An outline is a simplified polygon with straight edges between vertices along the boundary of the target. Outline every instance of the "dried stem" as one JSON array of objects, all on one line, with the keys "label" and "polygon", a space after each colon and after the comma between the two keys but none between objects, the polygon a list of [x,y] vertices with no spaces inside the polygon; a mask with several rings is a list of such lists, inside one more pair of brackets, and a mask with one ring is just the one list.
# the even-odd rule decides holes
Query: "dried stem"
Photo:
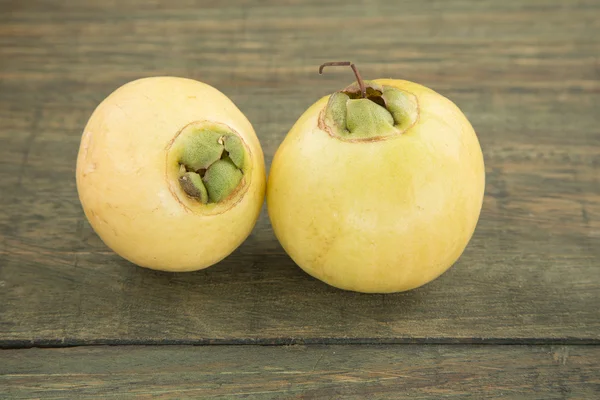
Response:
[{"label": "dried stem", "polygon": [[366,98],[366,88],[364,82],[361,77],[359,72],[354,64],[349,61],[341,61],[339,62],[327,62],[320,65],[319,70],[319,74],[322,74],[324,67],[331,66],[350,66],[354,72],[355,76],[360,88],[361,92],[363,98]]}]

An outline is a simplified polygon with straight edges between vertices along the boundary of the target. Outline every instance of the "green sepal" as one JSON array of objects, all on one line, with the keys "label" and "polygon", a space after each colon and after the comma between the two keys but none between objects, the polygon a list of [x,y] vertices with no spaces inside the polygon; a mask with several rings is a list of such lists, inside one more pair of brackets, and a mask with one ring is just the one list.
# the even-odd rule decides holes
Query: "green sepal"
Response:
[{"label": "green sepal", "polygon": [[201,134],[191,135],[187,139],[183,146],[180,162],[186,166],[188,170],[192,170],[197,171],[202,169],[206,169],[212,164],[221,158],[224,148],[223,140],[221,139],[224,135],[222,133],[211,131],[203,131]]},{"label": "green sepal", "polygon": [[394,131],[394,120],[391,114],[387,110],[371,100],[362,98],[348,100],[347,105],[347,127],[351,137],[362,138],[366,138],[386,135]]},{"label": "green sepal", "polygon": [[336,92],[331,95],[327,104],[325,114],[325,122],[330,126],[334,127],[337,131],[337,133],[341,135],[349,133],[346,120],[347,110],[347,103],[350,98],[348,95],[342,92]]},{"label": "green sepal", "polygon": [[406,93],[394,88],[385,88],[382,97],[385,102],[386,107],[394,119],[394,125],[401,129],[406,129],[415,121],[417,112],[418,112],[416,103],[410,99]]},{"label": "green sepal", "polygon": [[229,156],[234,164],[240,169],[242,169],[244,164],[245,149],[240,139],[235,135],[227,135],[224,140],[224,146],[225,150],[229,153]]},{"label": "green sepal", "polygon": [[208,193],[209,201],[216,203],[222,201],[230,195],[242,180],[243,174],[229,158],[216,161],[208,168],[204,176],[203,181]]}]

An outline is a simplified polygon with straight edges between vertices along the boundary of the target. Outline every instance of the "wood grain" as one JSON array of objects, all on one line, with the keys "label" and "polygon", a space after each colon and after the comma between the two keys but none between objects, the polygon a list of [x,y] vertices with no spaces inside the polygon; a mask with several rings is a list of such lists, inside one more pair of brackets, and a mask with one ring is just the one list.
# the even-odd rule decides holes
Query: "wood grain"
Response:
[{"label": "wood grain", "polygon": [[0,396],[14,399],[29,398],[76,399],[98,398],[147,398],[170,399],[190,398],[255,399],[438,399],[442,398],[461,399],[501,398],[506,399],[592,399],[600,396],[600,346],[483,346],[443,345],[421,346],[416,345],[360,346],[288,346],[280,347],[236,346],[98,347],[54,349],[4,350],[0,354]]},{"label": "wood grain", "polygon": [[[597,0],[565,1],[384,1],[187,1],[0,1],[0,345],[5,347],[105,343],[291,343],[396,342],[598,343],[600,339],[600,96],[600,4]],[[252,122],[261,141],[268,165],[283,136],[303,111],[318,98],[350,83],[351,72],[338,71],[319,76],[315,70],[320,62],[352,58],[366,78],[395,77],[420,82],[451,98],[468,115],[480,138],[486,163],[487,187],[481,219],[473,239],[458,263],[438,280],[415,291],[392,295],[364,295],[332,289],[301,272],[278,245],[264,212],[251,237],[230,258],[207,270],[183,275],[142,270],[118,258],[97,238],[84,218],[75,189],[75,159],[82,129],[95,106],[116,87],[138,77],[167,74],[204,80],[230,96]]]}]

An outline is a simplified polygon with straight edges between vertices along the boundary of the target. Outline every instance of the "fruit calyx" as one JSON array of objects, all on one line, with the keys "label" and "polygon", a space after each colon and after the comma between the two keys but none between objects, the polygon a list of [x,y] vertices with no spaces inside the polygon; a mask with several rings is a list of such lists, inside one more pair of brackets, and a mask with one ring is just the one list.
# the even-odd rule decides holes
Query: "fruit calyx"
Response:
[{"label": "fruit calyx", "polygon": [[178,181],[185,194],[203,204],[218,203],[223,201],[230,197],[243,184],[247,156],[245,147],[238,135],[219,126],[205,126],[201,127],[190,124],[177,137],[173,146],[176,155],[175,159],[178,165]]},{"label": "fruit calyx", "polygon": [[352,141],[371,141],[402,133],[409,129],[418,119],[418,105],[416,97],[410,93],[391,86],[380,85],[375,82],[364,81],[353,63],[348,61],[323,63],[319,68],[320,75],[326,66],[350,66],[356,77],[356,82],[338,92],[332,93],[321,117],[320,124],[331,134],[342,139]]}]

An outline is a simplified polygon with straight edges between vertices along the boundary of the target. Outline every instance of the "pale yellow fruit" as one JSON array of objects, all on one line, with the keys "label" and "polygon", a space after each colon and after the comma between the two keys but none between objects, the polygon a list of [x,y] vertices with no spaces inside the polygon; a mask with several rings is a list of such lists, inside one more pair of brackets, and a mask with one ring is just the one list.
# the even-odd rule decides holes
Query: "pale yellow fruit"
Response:
[{"label": "pale yellow fruit", "polygon": [[[84,130],[77,161],[77,189],[85,214],[93,228],[104,242],[120,256],[142,267],[170,271],[190,271],[205,268],[225,258],[245,240],[255,225],[263,203],[265,190],[265,173],[263,153],[257,137],[249,121],[228,97],[213,87],[195,80],[173,77],[153,77],[133,81],[122,86],[107,97],[94,111]],[[206,204],[187,194],[180,183],[181,174],[177,151],[182,151],[186,144],[178,140],[190,131],[199,132],[207,129],[226,131],[240,139],[246,154],[242,170],[236,171],[238,180],[243,175],[239,184],[225,200]]]},{"label": "pale yellow fruit", "polygon": [[[268,210],[275,234],[288,254],[307,273],[335,287],[354,291],[383,293],[404,291],[418,287],[436,278],[448,269],[461,255],[474,232],[481,211],[485,182],[484,162],[479,142],[471,124],[455,104],[432,90],[418,84],[402,80],[380,79],[368,82],[371,86],[398,89],[405,97],[399,103],[409,119],[380,136],[354,138],[351,134],[343,137],[333,134],[322,120],[330,96],[324,97],[312,106],[300,117],[276,152],[271,166],[267,189]],[[348,100],[347,105],[356,104],[359,100]]]}]

